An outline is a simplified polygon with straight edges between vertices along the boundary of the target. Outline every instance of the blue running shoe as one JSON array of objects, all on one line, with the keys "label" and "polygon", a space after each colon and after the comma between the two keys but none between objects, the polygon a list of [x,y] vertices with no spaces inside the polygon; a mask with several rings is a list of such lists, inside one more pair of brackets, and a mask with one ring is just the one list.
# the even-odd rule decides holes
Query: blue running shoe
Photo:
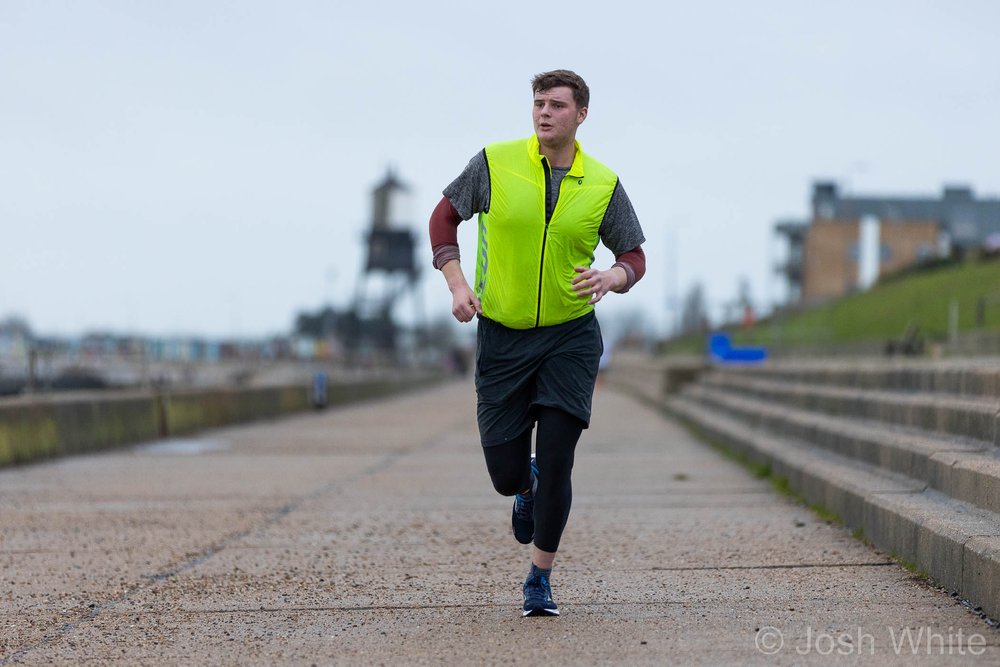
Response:
[{"label": "blue running shoe", "polygon": [[534,494],[537,487],[537,478],[538,470],[534,455],[531,459],[531,490],[526,494],[516,494],[512,512],[512,530],[516,540],[522,544],[529,544],[533,541],[534,527],[534,519],[533,515],[534,505]]},{"label": "blue running shoe", "polygon": [[550,584],[548,576],[540,574],[528,576],[523,585],[524,601],[522,617],[535,616],[559,616],[559,610],[552,598]]}]

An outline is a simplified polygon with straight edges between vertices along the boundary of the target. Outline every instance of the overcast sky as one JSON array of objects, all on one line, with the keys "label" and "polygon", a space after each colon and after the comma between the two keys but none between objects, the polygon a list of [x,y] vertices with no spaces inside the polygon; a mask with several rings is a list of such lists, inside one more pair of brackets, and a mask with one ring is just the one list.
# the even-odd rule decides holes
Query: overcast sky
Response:
[{"label": "overcast sky", "polygon": [[[780,217],[806,217],[812,180],[829,177],[855,193],[936,195],[946,183],[970,184],[980,196],[1000,194],[1000,3],[988,0],[809,3],[789,1],[559,3],[215,1],[136,2],[0,0],[0,315],[19,314],[41,333],[76,333],[96,329],[157,334],[256,335],[289,331],[297,310],[350,305],[359,275],[363,233],[370,219],[370,191],[391,164],[412,189],[406,217],[418,234],[424,310],[431,318],[448,314],[450,299],[441,276],[431,268],[426,222],[443,189],[486,142],[530,135],[531,75],[560,66],[578,71],[591,86],[590,115],[577,135],[584,148],[618,172],[645,229],[648,275],[629,295],[610,295],[598,308],[604,319],[639,311],[656,328],[667,327],[669,300],[701,281],[713,306],[734,298],[741,276],[749,279],[755,301],[765,306],[785,294],[770,268],[777,258],[771,225]],[[475,222],[460,227],[465,256],[474,256]]]}]

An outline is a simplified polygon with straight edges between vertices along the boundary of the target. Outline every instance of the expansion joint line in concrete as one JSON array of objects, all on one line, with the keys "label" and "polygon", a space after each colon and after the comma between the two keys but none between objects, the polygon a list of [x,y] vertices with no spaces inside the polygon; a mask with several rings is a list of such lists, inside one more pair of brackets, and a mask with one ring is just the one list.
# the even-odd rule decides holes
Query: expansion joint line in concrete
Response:
[{"label": "expansion joint line in concrete", "polygon": [[896,566],[893,561],[876,561],[874,562],[832,563],[810,563],[732,566],[699,566],[677,567],[663,567],[655,566],[649,569],[655,571],[669,571],[673,572],[688,571],[721,571],[744,570],[752,571],[757,570],[811,569],[857,567],[875,567]]},{"label": "expansion joint line in concrete", "polygon": [[[352,613],[374,611],[405,611],[463,609],[483,609],[510,610],[510,603],[442,603],[438,604],[333,606],[260,607],[253,609],[227,608],[217,609],[187,609],[181,610],[187,614],[221,615],[228,614],[264,614],[312,612],[321,613]],[[638,604],[631,600],[607,601],[603,600],[583,600],[571,602],[560,601],[567,606],[580,607],[631,606]],[[641,606],[684,605],[689,603],[681,600],[650,600],[637,603]]]}]

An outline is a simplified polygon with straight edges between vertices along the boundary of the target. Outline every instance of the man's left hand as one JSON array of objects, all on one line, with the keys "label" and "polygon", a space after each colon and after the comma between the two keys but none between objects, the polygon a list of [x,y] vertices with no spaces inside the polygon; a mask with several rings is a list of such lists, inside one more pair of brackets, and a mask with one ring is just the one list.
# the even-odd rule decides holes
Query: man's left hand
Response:
[{"label": "man's left hand", "polygon": [[601,300],[606,293],[623,288],[627,281],[627,276],[622,268],[617,266],[605,271],[579,266],[575,266],[576,275],[571,284],[579,297],[588,297],[588,304],[595,304]]}]

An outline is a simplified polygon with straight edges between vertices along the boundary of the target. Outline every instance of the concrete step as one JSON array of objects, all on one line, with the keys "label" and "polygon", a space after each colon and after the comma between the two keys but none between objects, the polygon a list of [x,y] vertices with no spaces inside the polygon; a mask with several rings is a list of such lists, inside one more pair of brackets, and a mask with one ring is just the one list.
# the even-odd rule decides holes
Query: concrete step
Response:
[{"label": "concrete step", "polygon": [[998,413],[1000,402],[995,398],[984,399],[943,394],[932,394],[826,386],[782,380],[760,379],[747,372],[737,373],[727,371],[706,373],[698,383],[732,393],[837,416],[881,421],[949,436],[956,436],[1000,444],[1000,429],[998,425]]},{"label": "concrete step", "polygon": [[970,600],[994,618],[1000,617],[1000,515],[952,498],[910,478],[760,428],[756,428],[684,396],[667,399],[665,405],[668,410],[710,437],[743,454],[748,460],[769,466],[773,474],[787,479],[790,487],[810,501],[838,514],[849,528],[862,529],[865,539],[923,570],[939,584]]},{"label": "concrete step", "polygon": [[608,383],[626,392],[643,400],[657,402],[662,396],[677,392],[685,385],[697,380],[709,367],[703,358],[696,356],[651,357],[644,353],[626,349],[615,352],[612,363],[603,375]]},{"label": "concrete step", "polygon": [[757,378],[787,382],[846,387],[862,390],[877,390],[947,394],[977,398],[1000,397],[1000,360],[978,358],[974,360],[958,360],[936,361],[914,360],[909,361],[869,359],[863,361],[851,360],[787,360],[770,362],[762,366],[725,368],[723,373],[737,375],[751,375]]},{"label": "concrete step", "polygon": [[733,418],[784,437],[805,441],[843,456],[910,477],[954,498],[1000,514],[1000,450],[986,442],[955,438],[945,438],[918,430],[897,427],[871,420],[828,416],[784,405],[722,391],[706,386],[694,385],[685,390],[684,396],[714,410],[720,410]]}]

